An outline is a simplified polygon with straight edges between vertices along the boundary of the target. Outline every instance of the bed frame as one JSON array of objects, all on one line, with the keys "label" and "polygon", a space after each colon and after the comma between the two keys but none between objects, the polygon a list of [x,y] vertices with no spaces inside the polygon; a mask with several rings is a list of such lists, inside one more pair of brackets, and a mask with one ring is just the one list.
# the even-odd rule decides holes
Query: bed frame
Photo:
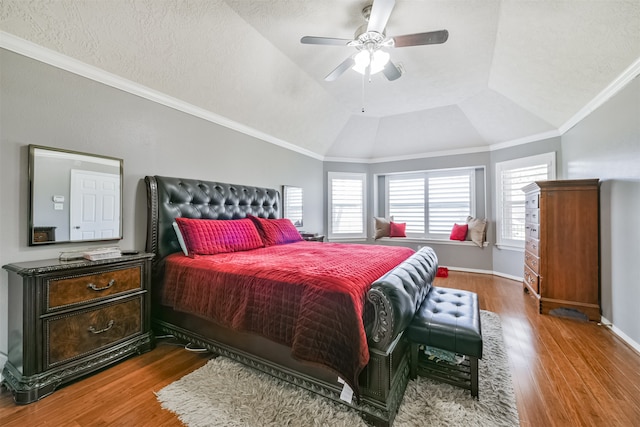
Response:
[{"label": "bed frame", "polygon": [[160,304],[157,290],[162,284],[165,256],[181,250],[172,226],[175,217],[219,219],[245,218],[248,214],[265,218],[280,218],[280,193],[273,189],[187,179],[156,176],[146,176],[145,180],[148,198],[147,251],[155,254],[152,270],[152,326],[157,334],[171,334],[177,338],[205,348],[216,354],[227,357],[318,394],[356,409],[368,423],[378,426],[391,426],[408,383],[409,374],[408,345],[400,328],[406,327],[394,315],[393,301],[397,296],[386,294],[379,285],[368,292],[368,302],[374,306],[375,317],[368,330],[370,361],[359,377],[360,399],[349,404],[339,398],[343,386],[337,382],[337,375],[326,369],[292,359],[290,348],[257,335],[234,331],[193,315],[176,311]]}]

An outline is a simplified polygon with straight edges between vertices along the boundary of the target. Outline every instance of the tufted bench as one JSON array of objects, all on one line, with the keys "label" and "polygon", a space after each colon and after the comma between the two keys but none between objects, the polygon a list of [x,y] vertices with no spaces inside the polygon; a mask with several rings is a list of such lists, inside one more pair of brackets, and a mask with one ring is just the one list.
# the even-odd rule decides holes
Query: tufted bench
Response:
[{"label": "tufted bench", "polygon": [[[411,321],[405,332],[405,336],[411,344],[411,359],[410,377],[414,378],[418,374],[465,388],[471,390],[471,395],[478,398],[478,359],[482,359],[482,340],[478,299],[477,294],[461,290],[436,287],[432,287]],[[453,364],[442,361],[433,361],[420,351],[420,345],[428,346],[464,355],[466,360],[459,364]]]}]

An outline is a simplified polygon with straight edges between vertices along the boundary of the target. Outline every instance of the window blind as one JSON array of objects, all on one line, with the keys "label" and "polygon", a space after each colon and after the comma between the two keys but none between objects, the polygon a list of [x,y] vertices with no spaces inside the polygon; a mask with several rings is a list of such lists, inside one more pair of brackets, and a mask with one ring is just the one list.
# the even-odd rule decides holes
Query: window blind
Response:
[{"label": "window blind", "polygon": [[393,178],[389,180],[388,192],[389,208],[389,215],[393,218],[394,222],[402,222],[406,223],[406,232],[423,234],[425,229],[425,178],[403,179],[402,178],[396,179]]},{"label": "window blind", "polygon": [[454,223],[466,223],[466,218],[471,214],[471,179],[469,173],[462,175],[454,175],[434,177],[429,177],[429,234],[433,235],[437,234],[448,235],[451,233]]},{"label": "window blind", "polygon": [[364,175],[351,177],[339,176],[330,177],[330,207],[331,227],[330,234],[339,237],[351,237],[364,236],[364,212],[365,208],[364,197]]},{"label": "window blind", "polygon": [[501,233],[503,239],[525,241],[525,195],[521,188],[535,181],[544,180],[548,179],[549,173],[549,164],[540,164],[531,166],[501,170],[500,180],[502,184],[502,191],[500,195],[502,203],[502,214]]},{"label": "window blind", "polygon": [[451,171],[423,172],[406,175],[394,175],[387,178],[386,194],[388,215],[392,217],[394,222],[403,222],[407,224],[406,229],[407,237],[430,238],[448,238],[454,223],[465,223],[468,216],[473,214],[473,183],[474,169],[457,169]]}]

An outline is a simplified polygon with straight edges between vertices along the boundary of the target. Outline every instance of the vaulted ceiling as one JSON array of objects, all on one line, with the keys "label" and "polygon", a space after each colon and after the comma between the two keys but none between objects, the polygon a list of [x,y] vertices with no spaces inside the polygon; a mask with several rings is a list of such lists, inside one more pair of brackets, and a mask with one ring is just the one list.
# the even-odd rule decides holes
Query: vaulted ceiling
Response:
[{"label": "vaulted ceiling", "polygon": [[381,73],[373,75],[370,82],[351,69],[331,83],[323,78],[354,51],[355,47],[300,44],[300,37],[307,35],[353,39],[355,30],[365,22],[361,11],[371,0],[314,1],[170,0],[1,0],[0,30],[222,117],[324,159],[370,161],[419,156],[427,153],[472,151],[558,133],[595,98],[630,67],[636,67],[640,56],[640,1],[594,0],[550,1],[499,0],[397,0],[385,31],[390,36],[448,29],[450,38],[444,44],[387,49],[393,62],[405,69],[401,78],[388,82]]}]

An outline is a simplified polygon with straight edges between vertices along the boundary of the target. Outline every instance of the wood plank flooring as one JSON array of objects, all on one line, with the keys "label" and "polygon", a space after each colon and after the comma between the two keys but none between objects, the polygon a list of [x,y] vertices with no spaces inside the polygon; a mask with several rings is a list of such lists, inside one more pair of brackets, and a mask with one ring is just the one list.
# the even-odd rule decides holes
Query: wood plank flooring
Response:
[{"label": "wood plank flooring", "polygon": [[[640,356],[605,327],[594,323],[537,314],[530,296],[523,293],[519,282],[493,276],[451,271],[448,278],[438,278],[435,285],[469,290],[479,294],[481,308],[500,314],[512,374],[520,418],[521,426],[640,426]],[[0,425],[5,427],[24,426],[181,426],[180,421],[171,413],[160,408],[153,393],[170,383],[205,364],[210,355],[190,352],[160,339],[158,346],[151,352],[131,358],[113,367],[61,388],[51,395],[30,405],[16,406],[6,388],[0,391]]]}]

